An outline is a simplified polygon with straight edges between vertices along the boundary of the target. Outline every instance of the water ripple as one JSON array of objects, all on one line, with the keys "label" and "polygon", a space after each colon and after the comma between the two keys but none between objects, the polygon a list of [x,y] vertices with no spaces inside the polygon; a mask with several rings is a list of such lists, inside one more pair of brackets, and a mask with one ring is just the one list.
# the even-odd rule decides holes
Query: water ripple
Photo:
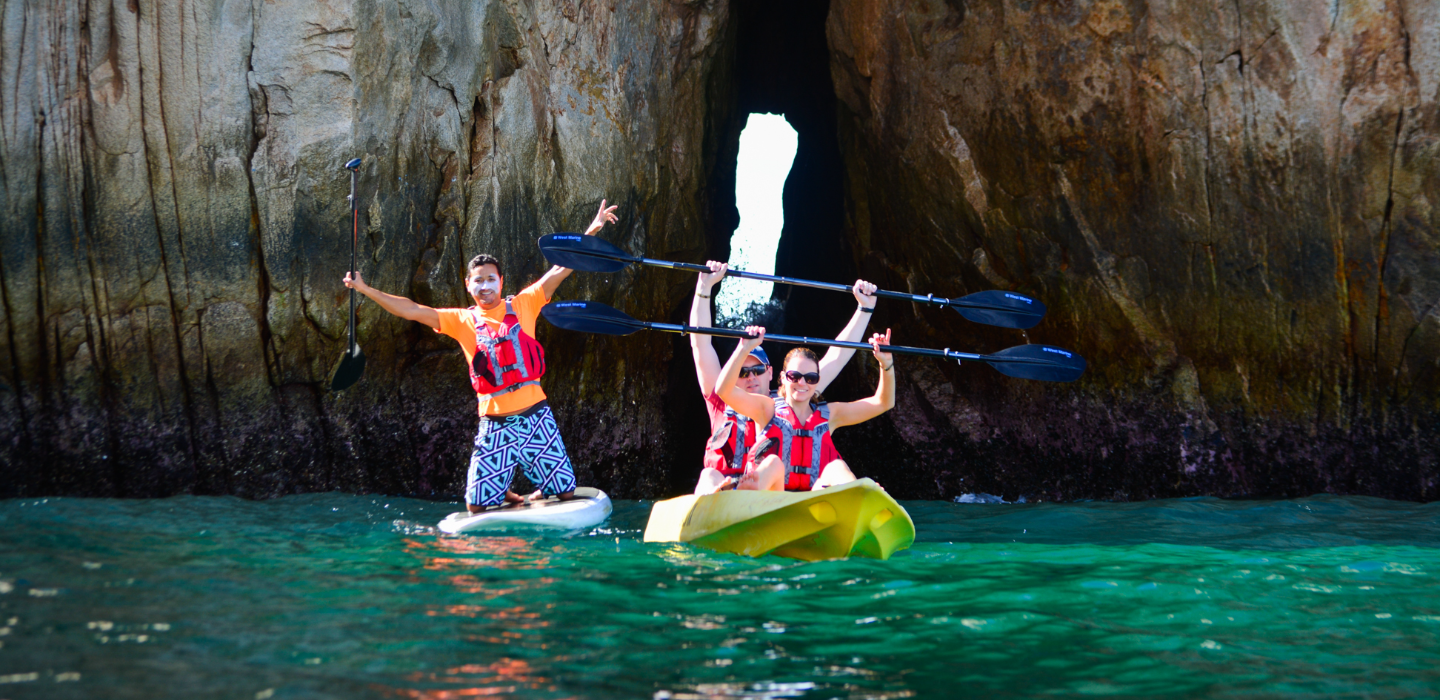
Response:
[{"label": "water ripple", "polygon": [[458,698],[471,696],[637,698],[932,697],[966,693],[1006,696],[1111,694],[1235,696],[1421,695],[1440,687],[1440,548],[1440,506],[1323,496],[1279,502],[1194,499],[1127,504],[1001,504],[907,503],[921,536],[915,547],[883,563],[864,559],[810,563],[737,557],[683,545],[640,542],[649,503],[619,502],[609,522],[585,532],[452,537],[432,528],[454,505],[384,497],[319,494],[260,502],[194,496],[152,501],[34,499],[0,502],[0,697]]}]

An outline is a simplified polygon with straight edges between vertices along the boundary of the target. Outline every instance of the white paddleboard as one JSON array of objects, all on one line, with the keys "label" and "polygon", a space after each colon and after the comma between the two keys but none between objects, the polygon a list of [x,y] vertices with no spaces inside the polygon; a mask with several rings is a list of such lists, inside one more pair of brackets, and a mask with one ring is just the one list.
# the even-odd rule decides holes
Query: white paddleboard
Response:
[{"label": "white paddleboard", "polygon": [[475,514],[464,512],[452,513],[438,524],[438,529],[449,534],[524,527],[539,527],[563,529],[581,529],[595,526],[604,521],[612,512],[611,501],[604,492],[594,488],[582,487],[575,489],[576,498],[564,501],[552,497],[532,502],[497,506]]}]

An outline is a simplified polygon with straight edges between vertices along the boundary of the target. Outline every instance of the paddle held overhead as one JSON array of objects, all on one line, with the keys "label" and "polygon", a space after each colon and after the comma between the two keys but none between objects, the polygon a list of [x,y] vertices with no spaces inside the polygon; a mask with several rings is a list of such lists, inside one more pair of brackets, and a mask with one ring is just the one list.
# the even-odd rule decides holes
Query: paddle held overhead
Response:
[{"label": "paddle held overhead", "polygon": [[[950,307],[972,322],[1009,328],[1026,329],[1033,327],[1045,316],[1046,308],[1042,302],[1024,295],[1003,291],[984,291],[954,299],[881,290],[876,290],[875,296]],[[615,272],[633,263],[679,270],[709,272],[706,266],[632,256],[610,243],[595,236],[583,236],[572,233],[553,233],[539,238],[539,246],[546,259],[553,264],[585,272]],[[749,279],[849,293],[852,287],[845,285],[754,273],[731,268],[726,275]]]},{"label": "paddle held overhead", "polygon": [[[1006,376],[1044,381],[1069,382],[1079,378],[1086,368],[1086,361],[1076,353],[1052,346],[1032,344],[1012,347],[992,354],[980,354],[902,346],[880,346],[882,351],[887,352],[985,362]],[[747,332],[739,330],[640,321],[608,305],[587,301],[552,302],[541,311],[541,315],[552,324],[562,329],[611,335],[628,335],[641,330],[652,330],[685,334],[689,333],[736,338],[752,337]],[[840,341],[831,339],[766,334],[765,340],[789,344],[803,344],[871,349],[868,343]]]}]

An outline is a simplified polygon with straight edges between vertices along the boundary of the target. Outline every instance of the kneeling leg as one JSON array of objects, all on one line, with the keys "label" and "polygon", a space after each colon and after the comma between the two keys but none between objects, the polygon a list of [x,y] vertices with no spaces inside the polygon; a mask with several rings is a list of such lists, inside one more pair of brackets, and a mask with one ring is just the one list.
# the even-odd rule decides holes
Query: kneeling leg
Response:
[{"label": "kneeling leg", "polygon": [[841,484],[856,480],[855,476],[846,463],[840,459],[836,459],[825,465],[816,481],[812,486],[812,491],[827,487]]},{"label": "kneeling leg", "polygon": [[786,467],[777,455],[768,455],[750,472],[742,476],[737,488],[748,490],[763,490],[780,491],[784,490]]},{"label": "kneeling leg", "polygon": [[706,495],[716,493],[732,484],[734,480],[712,467],[707,467],[703,469],[694,491],[695,495]]}]

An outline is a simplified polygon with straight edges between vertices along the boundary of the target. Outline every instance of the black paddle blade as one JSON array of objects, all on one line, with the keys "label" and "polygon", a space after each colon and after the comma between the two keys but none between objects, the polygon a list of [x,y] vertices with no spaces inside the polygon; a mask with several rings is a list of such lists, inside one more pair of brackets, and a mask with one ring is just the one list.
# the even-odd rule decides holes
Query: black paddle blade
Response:
[{"label": "black paddle blade", "polygon": [[622,270],[637,259],[617,247],[595,236],[572,233],[556,233],[543,236],[539,239],[539,246],[543,254],[550,263],[578,271],[607,273]]},{"label": "black paddle blade", "polygon": [[552,324],[562,329],[619,336],[628,335],[644,329],[644,324],[623,312],[598,302],[576,301],[553,302],[542,308],[541,315]]},{"label": "black paddle blade", "polygon": [[1084,358],[1073,352],[1051,346],[1031,344],[1012,347],[986,356],[992,367],[1009,377],[1059,382],[1070,382],[1079,378],[1087,367]]},{"label": "black paddle blade", "polygon": [[342,391],[348,388],[358,381],[363,373],[366,359],[359,345],[355,344],[343,357],[332,379],[331,391]]},{"label": "black paddle blade", "polygon": [[993,290],[974,293],[958,299],[951,300],[951,307],[970,321],[995,326],[1020,329],[1028,329],[1039,323],[1046,313],[1046,306],[1038,300],[1022,294]]}]

